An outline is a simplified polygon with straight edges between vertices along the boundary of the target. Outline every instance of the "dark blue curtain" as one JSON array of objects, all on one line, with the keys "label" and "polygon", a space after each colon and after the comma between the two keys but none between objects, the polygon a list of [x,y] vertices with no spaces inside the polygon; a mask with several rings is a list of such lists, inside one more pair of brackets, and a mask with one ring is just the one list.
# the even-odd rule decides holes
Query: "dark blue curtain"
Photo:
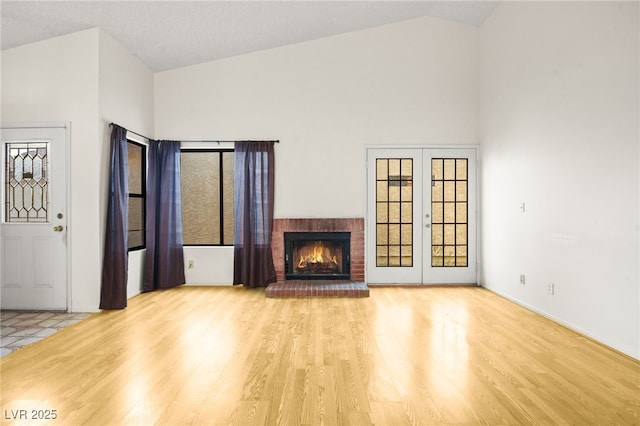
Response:
[{"label": "dark blue curtain", "polygon": [[234,169],[234,284],[242,284],[248,288],[265,287],[269,284],[277,281],[271,246],[273,223],[274,199],[274,180],[275,170],[273,141],[258,142],[254,141],[235,142]]},{"label": "dark blue curtain", "polygon": [[176,287],[185,283],[182,229],[182,217],[180,175],[180,142],[172,141],[150,141],[148,153],[148,161],[146,219],[147,225],[145,267],[142,292],[147,292],[156,289],[163,289]]},{"label": "dark blue curtain", "polygon": [[127,130],[112,123],[111,143],[109,191],[108,205],[103,263],[100,302],[99,309],[124,309],[127,305],[128,240],[128,159],[126,134]]}]

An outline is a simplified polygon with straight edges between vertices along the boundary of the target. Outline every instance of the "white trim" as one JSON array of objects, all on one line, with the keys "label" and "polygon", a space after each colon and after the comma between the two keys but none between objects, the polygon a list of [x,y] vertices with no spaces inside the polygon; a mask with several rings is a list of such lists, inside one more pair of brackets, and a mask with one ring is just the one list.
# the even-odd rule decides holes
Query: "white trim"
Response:
[{"label": "white trim", "polygon": [[364,176],[363,180],[364,184],[364,192],[365,196],[363,197],[364,209],[363,208],[364,216],[364,230],[363,228],[364,236],[364,259],[363,263],[364,271],[363,273],[365,282],[368,282],[367,272],[369,267],[368,262],[369,264],[368,239],[368,221],[369,211],[368,207],[369,203],[369,184],[368,180],[369,172],[369,163],[368,159],[369,153],[369,149],[374,149],[372,145],[365,145],[363,151],[364,155],[363,157],[365,166],[364,169]]},{"label": "white trim", "polygon": [[2,123],[0,126],[1,129],[21,129],[44,128],[64,128],[68,129],[72,126],[70,122],[55,122],[33,123],[15,123]]},{"label": "white trim", "polygon": [[96,307],[96,305],[79,305],[75,306],[71,306],[68,312],[77,313],[98,313],[102,311]]},{"label": "white trim", "polygon": [[475,148],[476,152],[476,175],[475,179],[476,183],[476,209],[475,213],[476,227],[476,286],[481,286],[481,273],[480,273],[482,265],[481,240],[481,218],[480,214],[481,208],[481,201],[482,199],[480,189],[481,191],[480,147],[479,145]]},{"label": "white trim", "polygon": [[479,150],[480,146],[479,144],[425,144],[405,145],[407,144],[399,145],[391,145],[387,144],[373,145],[369,144],[365,146],[365,150],[374,149],[474,149]]},{"label": "white trim", "polygon": [[67,217],[66,223],[67,229],[66,231],[67,245],[67,312],[71,312],[72,300],[72,237],[74,230],[72,225],[71,192],[71,149],[70,145],[71,141],[71,134],[72,130],[70,121],[61,126],[65,128],[65,152],[67,169],[66,172],[66,204],[65,208]]},{"label": "white trim", "polygon": [[131,141],[146,146],[144,147],[148,147],[149,143],[149,140],[133,133],[127,132],[126,137],[126,139]]},{"label": "white trim", "polygon": [[186,150],[194,150],[223,149],[221,150],[228,149],[234,149],[236,145],[232,142],[210,142],[206,141],[200,142],[186,141],[188,142],[181,142],[181,149]]}]

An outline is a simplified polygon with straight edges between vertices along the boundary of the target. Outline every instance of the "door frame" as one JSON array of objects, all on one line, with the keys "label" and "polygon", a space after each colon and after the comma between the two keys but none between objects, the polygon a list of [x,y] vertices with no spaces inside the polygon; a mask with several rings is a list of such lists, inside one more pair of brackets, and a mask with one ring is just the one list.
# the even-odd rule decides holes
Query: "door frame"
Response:
[{"label": "door frame", "polygon": [[[476,270],[475,274],[476,280],[476,285],[480,287],[480,274],[481,256],[480,249],[481,245],[480,220],[480,207],[481,203],[480,192],[480,145],[466,144],[455,145],[437,144],[419,144],[415,145],[401,144],[396,145],[384,144],[376,145],[372,144],[364,145],[364,153],[363,157],[365,162],[364,173],[364,190],[366,195],[364,198],[364,206],[365,238],[369,238],[369,198],[370,194],[369,189],[369,150],[391,150],[395,149],[399,150],[408,149],[433,150],[475,150],[475,188],[476,194],[475,207],[476,235],[475,241],[476,263]],[[370,244],[365,239],[365,280],[367,280],[366,274],[369,268],[370,257],[369,248]],[[412,283],[412,285],[430,285],[421,283]]]},{"label": "door frame", "polygon": [[[71,267],[72,263],[71,255],[73,226],[72,224],[71,201],[71,165],[70,150],[71,122],[1,122],[0,129],[5,130],[56,129],[64,129],[64,155],[66,164],[65,177],[65,209],[67,218],[66,225],[67,223],[66,236],[67,240],[65,257],[66,283],[66,312],[70,312],[72,303]],[[5,184],[0,186],[0,199],[5,200]],[[4,207],[0,214],[0,221],[4,224],[5,216]],[[0,159],[4,162],[6,154],[3,147]],[[0,260],[2,257],[2,244],[0,244]],[[4,184],[4,175],[1,180]],[[1,169],[4,171],[4,163]]]}]

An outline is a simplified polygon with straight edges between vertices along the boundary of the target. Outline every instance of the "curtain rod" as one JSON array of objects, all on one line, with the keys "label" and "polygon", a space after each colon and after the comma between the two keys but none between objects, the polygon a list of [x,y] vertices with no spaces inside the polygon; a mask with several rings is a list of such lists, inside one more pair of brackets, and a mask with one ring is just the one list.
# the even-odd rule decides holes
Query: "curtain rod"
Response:
[{"label": "curtain rod", "polygon": [[[192,143],[196,142],[209,143],[217,143],[218,145],[221,143],[229,143],[242,142],[237,140],[180,140],[180,142],[185,142]],[[150,138],[146,136],[131,130],[125,129],[126,131],[134,134],[150,141],[155,139]],[[281,142],[278,140],[274,140],[271,142],[277,143]],[[109,127],[112,127],[115,123],[109,123]],[[241,141],[244,142],[256,142],[254,141]]]}]

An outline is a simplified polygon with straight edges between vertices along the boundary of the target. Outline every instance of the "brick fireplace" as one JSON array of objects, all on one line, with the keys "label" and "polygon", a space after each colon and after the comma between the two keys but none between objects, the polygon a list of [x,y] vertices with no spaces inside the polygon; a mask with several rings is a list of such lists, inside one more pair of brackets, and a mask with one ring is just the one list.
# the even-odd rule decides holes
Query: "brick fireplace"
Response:
[{"label": "brick fireplace", "polygon": [[364,218],[328,218],[324,219],[310,218],[295,218],[293,219],[274,219],[274,227],[272,237],[272,249],[275,267],[278,281],[285,281],[285,250],[284,233],[301,232],[317,233],[324,232],[350,232],[350,281],[364,281]]}]

